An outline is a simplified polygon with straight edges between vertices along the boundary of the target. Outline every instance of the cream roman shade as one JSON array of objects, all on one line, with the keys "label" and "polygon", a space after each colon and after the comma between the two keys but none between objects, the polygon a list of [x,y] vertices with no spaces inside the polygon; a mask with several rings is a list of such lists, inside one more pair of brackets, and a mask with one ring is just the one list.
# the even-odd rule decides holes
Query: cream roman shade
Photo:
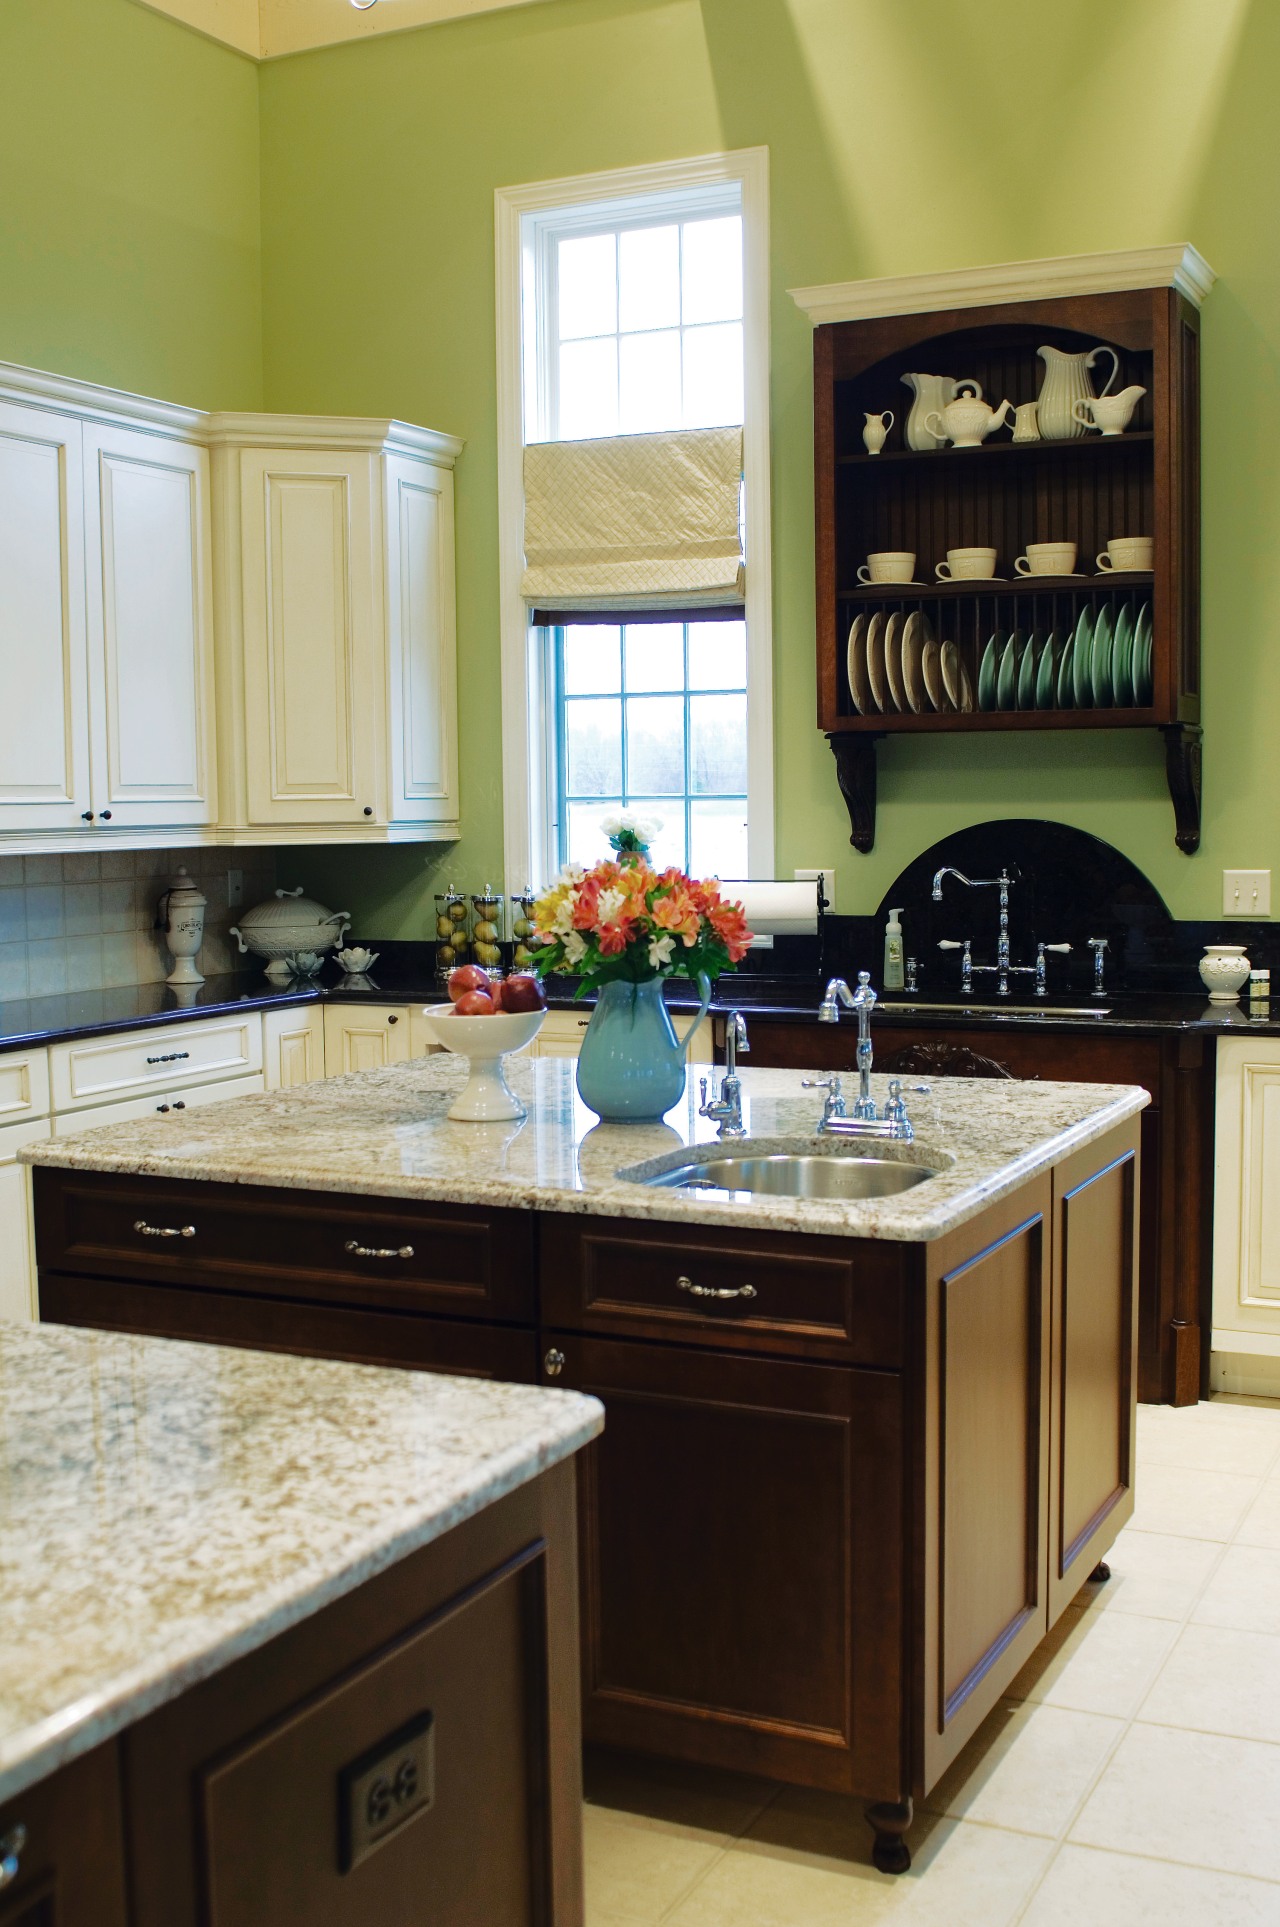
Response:
[{"label": "cream roman shade", "polygon": [[743,435],[740,427],[675,431],[526,446],[524,460],[526,566],[521,587],[525,601],[542,611],[671,612],[742,604],[744,585],[740,516]]}]

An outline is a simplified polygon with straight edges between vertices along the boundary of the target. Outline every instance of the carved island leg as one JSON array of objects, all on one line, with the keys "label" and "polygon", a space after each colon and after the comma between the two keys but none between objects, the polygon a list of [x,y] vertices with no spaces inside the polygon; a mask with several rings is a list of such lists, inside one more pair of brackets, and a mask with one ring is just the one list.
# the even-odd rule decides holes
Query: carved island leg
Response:
[{"label": "carved island leg", "polygon": [[872,1858],[877,1869],[888,1874],[903,1874],[911,1867],[911,1854],[904,1837],[913,1820],[913,1800],[909,1797],[898,1803],[872,1803],[865,1808],[865,1816],[874,1831]]},{"label": "carved island leg", "polygon": [[838,781],[848,810],[851,826],[850,844],[861,853],[868,853],[874,845],[876,821],[876,746],[878,735],[869,733],[827,735],[836,762]]},{"label": "carved island leg", "polygon": [[1104,1583],[1111,1578],[1111,1568],[1105,1560],[1098,1562],[1089,1575],[1089,1581],[1095,1583]]},{"label": "carved island leg", "polygon": [[1166,775],[1175,814],[1175,838],[1178,848],[1188,855],[1198,851],[1201,837],[1202,731],[1199,727],[1181,724],[1163,727],[1166,749]]}]

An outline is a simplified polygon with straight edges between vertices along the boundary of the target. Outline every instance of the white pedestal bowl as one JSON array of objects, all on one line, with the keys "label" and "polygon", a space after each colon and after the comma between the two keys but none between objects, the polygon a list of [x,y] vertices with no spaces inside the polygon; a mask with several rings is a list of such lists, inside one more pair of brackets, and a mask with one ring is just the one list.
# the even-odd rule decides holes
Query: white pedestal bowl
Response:
[{"label": "white pedestal bowl", "polygon": [[425,1007],[423,1014],[433,1040],[450,1051],[470,1058],[470,1080],[446,1113],[454,1121],[490,1122],[524,1118],[525,1109],[506,1084],[502,1059],[531,1045],[542,1025],[547,1011],[459,1017],[451,1005]]}]

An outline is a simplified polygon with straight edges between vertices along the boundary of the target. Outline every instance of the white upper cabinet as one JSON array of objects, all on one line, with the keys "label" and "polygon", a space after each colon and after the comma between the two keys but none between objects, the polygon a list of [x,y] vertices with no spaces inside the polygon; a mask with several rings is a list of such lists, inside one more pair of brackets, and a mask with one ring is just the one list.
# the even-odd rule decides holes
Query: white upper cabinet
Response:
[{"label": "white upper cabinet", "polygon": [[456,838],[458,831],[453,466],[463,444],[450,436],[388,420],[204,414],[0,363],[0,851],[105,847],[112,838],[132,844],[428,841]]},{"label": "white upper cabinet", "polygon": [[83,434],[93,805],[97,820],[119,828],[212,825],[216,820],[213,721],[209,471],[207,450],[145,433],[87,423]]},{"label": "white upper cabinet", "polygon": [[81,423],[76,419],[0,400],[0,832],[80,832],[91,808],[85,625]]}]

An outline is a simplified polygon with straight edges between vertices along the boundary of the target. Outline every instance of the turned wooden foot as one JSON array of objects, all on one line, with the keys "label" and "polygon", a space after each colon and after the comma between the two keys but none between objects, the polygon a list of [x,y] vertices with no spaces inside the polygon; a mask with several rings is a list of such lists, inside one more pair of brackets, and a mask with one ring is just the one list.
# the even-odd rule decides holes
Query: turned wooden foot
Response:
[{"label": "turned wooden foot", "polygon": [[911,1856],[905,1840],[905,1835],[913,1820],[913,1801],[909,1797],[899,1803],[872,1803],[865,1808],[865,1816],[874,1831],[873,1862],[880,1871],[895,1875],[905,1873],[911,1866]]},{"label": "turned wooden foot", "polygon": [[1111,1569],[1107,1561],[1099,1561],[1088,1577],[1090,1582],[1103,1583],[1109,1580],[1111,1576]]}]

